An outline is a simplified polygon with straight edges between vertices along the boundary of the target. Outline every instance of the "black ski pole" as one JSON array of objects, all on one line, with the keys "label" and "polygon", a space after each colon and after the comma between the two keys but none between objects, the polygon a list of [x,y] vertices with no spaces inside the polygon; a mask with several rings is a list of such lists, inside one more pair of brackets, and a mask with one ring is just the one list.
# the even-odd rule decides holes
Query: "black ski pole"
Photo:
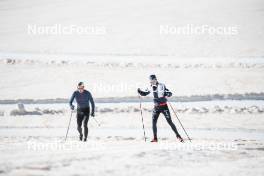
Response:
[{"label": "black ski pole", "polygon": [[172,106],[170,102],[168,102],[175,115],[181,126],[189,140],[191,143],[191,139],[188,135],[180,120],[178,117],[177,113],[176,112]]},{"label": "black ski pole", "polygon": [[139,96],[140,102],[140,109],[142,122],[142,126],[144,134],[144,139],[146,143],[146,139],[145,130],[143,117],[142,106],[141,96]]},{"label": "black ski pole", "polygon": [[72,109],[69,122],[66,134],[65,138],[65,142],[67,139],[68,133],[70,125],[73,112],[73,111]]}]

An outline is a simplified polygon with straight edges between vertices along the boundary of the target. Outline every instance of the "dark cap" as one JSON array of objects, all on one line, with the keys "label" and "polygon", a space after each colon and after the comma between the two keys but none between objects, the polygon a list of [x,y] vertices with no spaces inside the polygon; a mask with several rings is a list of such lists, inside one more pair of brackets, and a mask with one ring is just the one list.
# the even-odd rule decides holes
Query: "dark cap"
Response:
[{"label": "dark cap", "polygon": [[79,82],[78,84],[78,88],[80,86],[84,86],[84,83],[83,82]]},{"label": "dark cap", "polygon": [[157,80],[157,79],[156,75],[150,75],[149,78],[151,80]]}]

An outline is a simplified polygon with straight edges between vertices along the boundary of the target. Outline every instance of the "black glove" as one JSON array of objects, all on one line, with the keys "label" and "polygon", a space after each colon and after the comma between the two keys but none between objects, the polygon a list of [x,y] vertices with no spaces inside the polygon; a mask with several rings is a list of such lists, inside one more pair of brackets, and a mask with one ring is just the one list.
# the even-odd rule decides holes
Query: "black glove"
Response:
[{"label": "black glove", "polygon": [[137,91],[140,95],[141,92],[140,87],[139,89],[138,87]]},{"label": "black glove", "polygon": [[91,115],[93,118],[95,116],[94,112],[92,112]]},{"label": "black glove", "polygon": [[167,97],[171,97],[172,95],[172,93],[171,92],[167,92],[166,95]]},{"label": "black glove", "polygon": [[72,105],[70,106],[71,110],[74,110],[75,106],[74,108],[74,105]]}]

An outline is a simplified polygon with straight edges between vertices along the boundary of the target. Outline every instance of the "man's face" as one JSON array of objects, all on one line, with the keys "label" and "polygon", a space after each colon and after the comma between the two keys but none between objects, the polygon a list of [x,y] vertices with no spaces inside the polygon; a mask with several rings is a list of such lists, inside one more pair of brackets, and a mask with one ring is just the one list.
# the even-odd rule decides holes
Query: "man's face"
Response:
[{"label": "man's face", "polygon": [[150,81],[151,86],[152,85],[156,85],[157,84],[157,80],[155,79],[151,80]]},{"label": "man's face", "polygon": [[84,90],[84,85],[82,85],[78,87],[79,92],[81,92],[81,94]]}]

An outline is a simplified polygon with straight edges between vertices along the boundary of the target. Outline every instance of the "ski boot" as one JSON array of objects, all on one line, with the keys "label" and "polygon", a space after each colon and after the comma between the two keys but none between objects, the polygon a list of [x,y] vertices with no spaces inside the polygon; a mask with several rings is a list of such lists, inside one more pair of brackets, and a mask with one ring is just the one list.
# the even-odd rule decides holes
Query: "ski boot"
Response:
[{"label": "ski boot", "polygon": [[150,141],[153,142],[158,142],[157,138],[154,138]]},{"label": "ski boot", "polygon": [[181,142],[183,143],[184,142],[183,138],[179,135],[177,135],[177,139]]},{"label": "ski boot", "polygon": [[79,140],[82,141],[83,137],[82,133],[81,135],[80,133]]}]

